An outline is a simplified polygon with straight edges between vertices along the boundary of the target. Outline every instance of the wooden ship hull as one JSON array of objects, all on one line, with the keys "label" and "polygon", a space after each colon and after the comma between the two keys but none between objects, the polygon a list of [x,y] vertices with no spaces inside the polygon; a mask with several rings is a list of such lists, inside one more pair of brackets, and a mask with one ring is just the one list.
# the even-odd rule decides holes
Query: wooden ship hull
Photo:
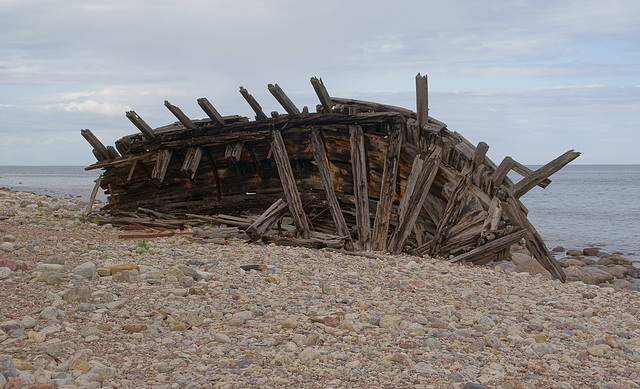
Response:
[{"label": "wooden ship hull", "polygon": [[[141,132],[122,138],[106,148],[88,129],[80,132],[93,147],[98,162],[86,168],[104,170],[94,189],[89,210],[100,187],[108,197],[108,203],[97,215],[102,223],[154,225],[176,227],[213,222],[231,227],[198,232],[204,236],[235,236],[293,245],[341,247],[349,251],[379,251],[448,257],[450,261],[480,264],[508,258],[510,246],[523,239],[535,258],[555,277],[564,281],[565,275],[557,262],[549,256],[543,241],[526,217],[527,210],[518,199],[536,185],[546,188],[549,176],[580,155],[571,150],[534,172],[508,157],[497,165],[486,156],[487,146],[483,141],[475,146],[441,122],[428,115],[427,77],[417,74],[416,79],[417,111],[374,103],[331,97],[319,78],[310,79],[320,103],[314,113],[298,109],[277,84],[267,87],[287,113],[266,115],[256,100],[241,86],[240,92],[256,114],[255,120],[237,116],[221,116],[205,97],[197,101],[209,118],[193,121],[166,100],[164,105],[179,119],[175,123],[152,130],[133,110],[125,114]],[[512,169],[524,177],[514,184],[507,176]]]}]

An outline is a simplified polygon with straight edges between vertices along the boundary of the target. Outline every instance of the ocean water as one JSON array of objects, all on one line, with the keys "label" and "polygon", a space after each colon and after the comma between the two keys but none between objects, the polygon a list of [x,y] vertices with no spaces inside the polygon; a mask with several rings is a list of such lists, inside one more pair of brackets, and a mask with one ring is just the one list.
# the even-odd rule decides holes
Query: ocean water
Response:
[{"label": "ocean water", "polygon": [[[545,189],[536,187],[522,197],[522,201],[529,210],[529,219],[550,248],[560,245],[568,249],[581,249],[587,247],[597,247],[606,252],[621,252],[629,259],[640,261],[640,165],[580,165],[570,164],[550,177],[553,182]],[[85,171],[83,167],[73,166],[0,166],[0,186],[16,190],[66,198],[79,198],[88,200],[94,185],[94,180],[99,176],[100,171]],[[100,189],[97,199],[104,202],[107,198]],[[510,176],[515,182],[521,177],[512,172]]]}]

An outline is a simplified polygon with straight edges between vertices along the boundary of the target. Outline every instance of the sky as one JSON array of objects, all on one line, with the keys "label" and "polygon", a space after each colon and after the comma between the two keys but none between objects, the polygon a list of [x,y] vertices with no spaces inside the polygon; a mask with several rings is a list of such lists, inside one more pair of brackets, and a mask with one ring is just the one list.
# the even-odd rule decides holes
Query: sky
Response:
[{"label": "sky", "polygon": [[79,133],[87,127],[106,145],[137,131],[124,114],[134,109],[153,129],[177,120],[163,105],[166,99],[193,119],[206,117],[197,104],[197,99],[206,96],[222,115],[255,116],[238,91],[242,85],[259,101],[265,112],[284,111],[267,91],[267,83],[278,84],[298,107],[308,106],[313,113],[318,102],[308,79],[321,76],[331,96],[380,102],[415,110],[415,76],[419,73],[429,76],[429,114],[475,144],[484,140],[490,147],[488,154],[497,164],[507,155],[524,164],[544,164],[572,148],[583,153],[573,164],[640,164],[640,2],[636,0],[511,0],[386,1],[224,0],[141,1],[131,0],[75,0],[55,1],[0,0],[0,165],[88,165],[95,162],[91,147]]}]

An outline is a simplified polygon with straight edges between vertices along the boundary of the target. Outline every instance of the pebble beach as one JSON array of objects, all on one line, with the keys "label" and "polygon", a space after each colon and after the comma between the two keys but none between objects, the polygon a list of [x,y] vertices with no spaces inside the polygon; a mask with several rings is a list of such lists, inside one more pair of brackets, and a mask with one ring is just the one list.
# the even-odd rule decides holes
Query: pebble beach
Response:
[{"label": "pebble beach", "polygon": [[533,266],[526,250],[514,249],[513,261],[476,267],[436,258],[371,253],[366,257],[333,251],[247,243],[238,239],[219,244],[196,238],[188,231],[151,239],[120,239],[123,232],[109,225],[100,226],[83,217],[86,202],[0,189],[0,389],[35,388],[498,388],[640,388],[640,286],[636,269],[621,255],[581,251],[558,258],[570,280],[563,284]]}]

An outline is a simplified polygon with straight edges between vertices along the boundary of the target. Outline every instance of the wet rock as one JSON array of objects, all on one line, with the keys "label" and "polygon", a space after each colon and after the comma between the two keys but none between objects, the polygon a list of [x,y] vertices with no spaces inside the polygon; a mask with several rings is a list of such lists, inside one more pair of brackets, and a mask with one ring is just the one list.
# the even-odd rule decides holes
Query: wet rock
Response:
[{"label": "wet rock", "polygon": [[573,249],[566,251],[566,255],[574,257],[578,257],[583,255],[583,252],[579,250]]},{"label": "wet rock", "polygon": [[561,246],[557,246],[555,247],[550,251],[559,253],[561,252],[565,252],[565,248]]},{"label": "wet rock", "polygon": [[584,248],[583,251],[583,255],[588,256],[597,256],[599,253],[599,249],[597,248]]}]

